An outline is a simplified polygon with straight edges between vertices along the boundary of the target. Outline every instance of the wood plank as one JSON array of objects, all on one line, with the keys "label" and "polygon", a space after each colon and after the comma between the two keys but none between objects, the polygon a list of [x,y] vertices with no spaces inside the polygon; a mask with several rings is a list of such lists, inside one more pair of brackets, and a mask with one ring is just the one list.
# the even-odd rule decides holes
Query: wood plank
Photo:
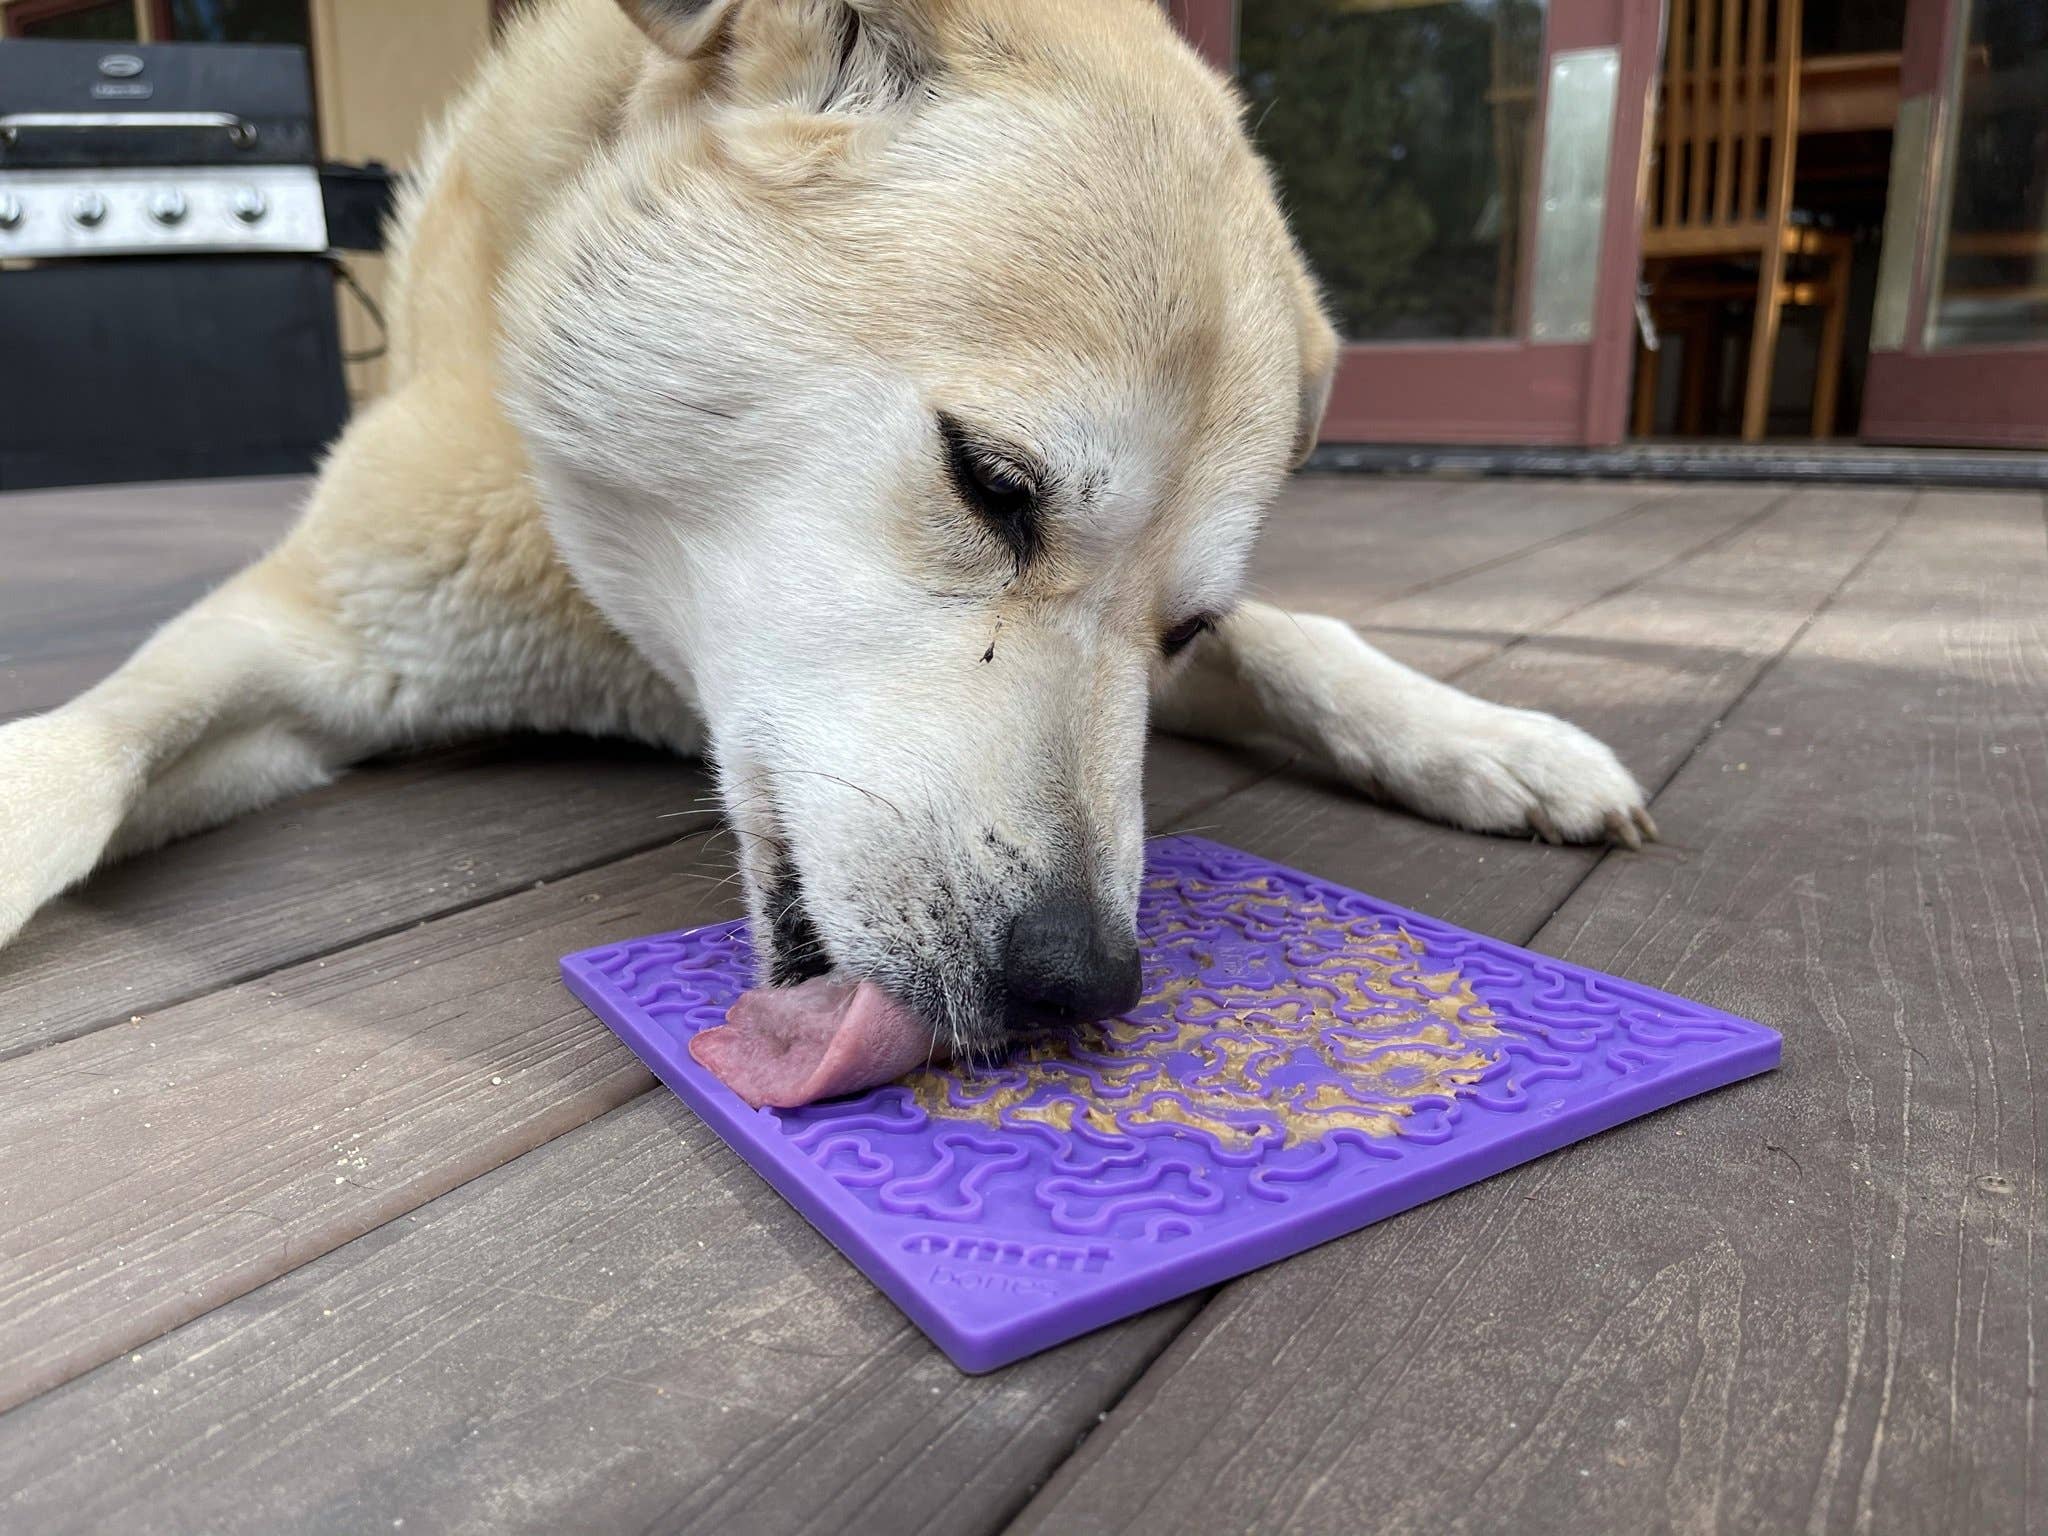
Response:
[{"label": "wood plank", "polygon": [[[689,1530],[960,1531],[984,1527],[1021,1496],[1028,1466],[1050,1466],[1113,1400],[1133,1364],[1192,1315],[1193,1301],[1154,1312],[1121,1332],[1136,1356],[1080,1340],[990,1378],[961,1377],[892,1306],[676,1100],[652,1093],[392,1225],[0,1419],[0,1524],[23,1531],[240,1531],[416,1529],[430,1531]],[[89,1402],[98,1419],[82,1437],[77,1412]]]},{"label": "wood plank", "polygon": [[[737,916],[741,899],[722,837],[698,831],[650,852],[469,905],[438,921],[405,928],[0,1064],[0,1407],[17,1401],[302,1263],[652,1086],[652,1077],[558,984],[556,958],[615,935]],[[1266,769],[1258,760],[1165,743],[1155,755],[1154,791],[1169,817]],[[324,879],[307,887],[306,911],[318,915]],[[545,802],[559,818],[565,796]]]},{"label": "wood plank", "polygon": [[[1814,610],[1904,513],[1908,493],[1802,491],[1690,558],[1585,606],[1461,673],[1460,687],[1501,702],[1557,712],[1607,740],[1653,794],[1706,732],[1781,652]],[[1385,898],[1451,916],[1442,903],[1464,903],[1473,887],[1525,880],[1531,868],[1591,858],[1580,850],[1549,849],[1505,839],[1441,841],[1440,829],[1398,811],[1356,807],[1350,794],[1305,771],[1268,777],[1198,817],[1210,835],[1341,879],[1330,860],[1350,858],[1346,842],[1369,837],[1373,856],[1357,882]],[[1446,587],[1444,619],[1461,615],[1456,589]]]},{"label": "wood plank", "polygon": [[67,1039],[551,878],[701,831],[715,820],[709,776],[695,765],[649,749],[563,739],[505,743],[364,767],[322,790],[104,871],[75,893],[48,906],[0,956],[0,1058]]},{"label": "wood plank", "polygon": [[[632,745],[563,738],[503,742],[362,767],[330,787],[102,872],[77,892],[48,906],[0,956],[0,1060],[158,1011],[172,1004],[450,912],[702,831],[718,820],[710,777],[703,765]],[[1273,770],[1282,755],[1227,753],[1189,743],[1159,742],[1148,761],[1149,796],[1164,815],[1181,815]]]},{"label": "wood plank", "polygon": [[[708,822],[698,803],[709,787],[701,771],[633,748],[550,744],[488,747],[360,770],[335,786],[107,871],[43,913],[0,957],[0,1058],[53,1043],[500,893],[651,846]],[[0,654],[27,646],[71,664],[74,639],[97,679],[143,632],[272,540],[307,482],[293,478],[9,495],[0,499],[0,525],[23,535],[26,559],[0,579]],[[1557,495],[1531,516],[1497,485],[1362,483],[1341,477],[1311,477],[1289,492],[1281,513],[1302,518],[1314,538],[1335,538],[1370,507],[1398,582],[1434,579],[1641,503],[1642,492]],[[1172,814],[1263,775],[1275,761],[1179,745],[1153,753],[1153,802]],[[1416,518],[1432,508],[1430,535],[1417,536]],[[29,698],[0,692],[0,710]]]},{"label": "wood plank", "polygon": [[[401,1222],[142,1351],[172,1375],[135,1376],[119,1361],[0,1421],[0,1487],[20,1475],[19,1513],[49,1519],[70,1508],[176,1511],[166,1523],[236,1524],[235,1509],[259,1510],[270,1526],[368,1514],[370,1498],[459,1525],[465,1504],[484,1510],[473,1523],[558,1524],[603,1509],[606,1523],[892,1531],[989,1529],[1007,1516],[1186,1315],[1187,1304],[1110,1329],[1013,1370],[980,1379],[955,1374],[782,1203],[728,1157],[715,1176],[659,1178],[689,1117],[658,1095],[534,1152],[475,1187],[506,1192],[491,1212],[532,1214],[472,1272],[465,1257],[508,1215],[482,1216],[439,1249]],[[1593,853],[1463,837],[1295,780],[1269,780],[1197,814],[1228,838],[1510,936],[1533,930],[1592,864]],[[1773,525],[1701,558],[1723,563],[1697,590],[1717,594],[1740,582],[1743,612],[1717,625],[1709,661],[1625,673],[1651,688],[1689,677],[1718,680],[1718,689],[1690,683],[1695,738],[1891,520],[1897,508],[1858,500],[1805,513],[1814,556],[1788,559]],[[1658,633],[1641,611],[1683,601],[1677,574],[1582,614],[1569,645]],[[558,1316],[499,1314],[471,1329],[471,1297],[498,1291],[566,1299]],[[62,1128],[80,1113],[79,1089],[49,1081],[36,1098],[36,1118]],[[587,1190],[626,1188],[633,1212],[594,1221]],[[564,1346],[524,1371],[528,1332],[566,1334]],[[454,958],[397,980],[400,999],[444,985],[431,976]],[[707,1425],[712,1407],[757,1412],[736,1430]],[[204,1284],[218,1259],[187,1256],[183,1285]],[[422,1227],[462,1211],[468,1194],[418,1212]],[[85,1424],[95,1445],[116,1436],[85,1485]],[[1665,717],[1642,708],[1648,751],[1664,739]],[[243,1461],[258,1435],[284,1460]],[[652,1278],[641,1253],[684,1256]],[[516,1461],[520,1507],[501,1501]],[[471,946],[458,934],[437,944],[450,957]],[[73,1230],[52,1242],[99,1252]],[[1747,645],[1748,670],[1721,659]],[[211,1133],[201,1112],[182,1135]],[[1512,669],[1502,686],[1532,686]],[[295,1252],[315,1250],[291,1227]]]},{"label": "wood plank", "polygon": [[1802,490],[1729,539],[1614,596],[1581,609],[1458,677],[1460,686],[1485,697],[1558,713],[1611,743],[1653,792],[1698,742],[1701,724],[1730,706],[1796,635],[1801,624],[1908,509],[1911,492]]},{"label": "wood plank", "polygon": [[[0,536],[11,556],[0,576],[0,721],[57,706],[107,675],[154,629],[277,541],[288,528],[312,482],[304,476],[0,494]],[[1429,514],[1438,531],[1427,541],[1401,539],[1401,566],[1386,579],[1412,582],[1532,543],[1654,493],[1611,487],[1551,487],[1518,519],[1498,515],[1509,498],[1499,485],[1447,481],[1375,482],[1370,497],[1360,498],[1358,481],[1343,475],[1300,476],[1273,511],[1274,526],[1315,528],[1323,538],[1357,537],[1360,500],[1395,504],[1383,517],[1406,523]]]},{"label": "wood plank", "polygon": [[[1654,795],[1716,721],[1789,644],[1803,623],[1905,512],[1908,493],[1804,491],[1768,497],[1762,509],[1739,497],[1739,522],[1726,538],[1712,537],[1690,558],[1655,570],[1590,603],[1569,606],[1555,623],[1496,647],[1491,657],[1461,668],[1460,686],[1500,702],[1561,713],[1608,741]],[[1190,816],[1155,822],[1159,831],[1193,830],[1517,942],[1533,934],[1595,862],[1598,853],[1523,840],[1469,838],[1394,809],[1371,806],[1307,766],[1265,775],[1245,789]],[[1416,633],[1446,632],[1471,616],[1464,582],[1451,582],[1403,601]],[[1605,541],[1582,552],[1598,567]],[[1511,586],[1520,563],[1500,573]]]},{"label": "wood plank", "polygon": [[157,626],[277,541],[290,525],[310,483],[304,476],[10,493],[0,496],[0,543],[9,553],[0,575],[0,720],[53,707],[107,675]]},{"label": "wood plank", "polygon": [[1793,493],[1774,487],[1689,487],[1630,509],[1625,515],[1535,546],[1511,559],[1489,564],[1383,601],[1362,603],[1344,612],[1377,645],[1404,662],[1439,678],[1457,679],[1498,652],[1564,620],[1593,603],[1617,596],[1763,519]]},{"label": "wood plank", "polygon": [[736,915],[738,894],[700,837],[555,882],[12,1061],[0,1075],[0,1407],[17,1402],[376,1226],[649,1088],[652,1078],[558,983],[557,956],[623,931],[639,932]]},{"label": "wood plank", "polygon": [[2048,1091],[2033,1042],[2048,964],[2041,765],[2048,760],[2048,548],[2037,498],[1932,495],[1692,759],[1657,804],[1677,854],[1607,860],[1540,936],[1540,948],[1767,1020],[1787,1032],[1779,1073],[1629,1126],[1227,1287],[1015,1523],[1019,1532],[1132,1530],[2038,1530],[2048,1492],[2034,1375],[2048,1274],[2041,1213],[2048,1208]]},{"label": "wood plank", "polygon": [[1611,484],[1386,480],[1364,482],[1346,474],[1299,475],[1270,515],[1251,570],[1251,594],[1295,608],[1360,618],[1366,607],[1513,558],[1537,546],[1619,521],[1673,494],[1673,487]]}]

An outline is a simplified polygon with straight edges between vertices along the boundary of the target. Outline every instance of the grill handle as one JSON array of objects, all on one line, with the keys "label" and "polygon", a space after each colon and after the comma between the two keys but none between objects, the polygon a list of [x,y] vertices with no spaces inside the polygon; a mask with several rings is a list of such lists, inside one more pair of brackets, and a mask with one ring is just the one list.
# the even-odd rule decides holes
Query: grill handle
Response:
[{"label": "grill handle", "polygon": [[217,112],[29,113],[0,115],[0,147],[13,147],[24,131],[84,132],[150,130],[180,131],[217,129],[225,132],[237,148],[252,148],[258,137],[257,125],[234,114]]}]

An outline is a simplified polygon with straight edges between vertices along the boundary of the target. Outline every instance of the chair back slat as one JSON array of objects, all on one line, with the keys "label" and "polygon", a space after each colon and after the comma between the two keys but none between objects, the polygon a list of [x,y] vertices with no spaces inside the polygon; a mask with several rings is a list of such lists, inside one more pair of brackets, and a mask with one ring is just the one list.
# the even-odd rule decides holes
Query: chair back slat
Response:
[{"label": "chair back slat", "polygon": [[1708,177],[1716,121],[1726,103],[1728,83],[1715,67],[1714,36],[1719,0],[1699,0],[1694,9],[1695,30],[1690,51],[1692,63],[1689,79],[1691,106],[1688,116],[1690,126],[1688,211],[1695,222],[1709,221],[1710,183]]},{"label": "chair back slat", "polygon": [[1681,191],[1688,154],[1687,123],[1690,100],[1690,77],[1688,62],[1691,45],[1691,7],[1688,0],[1671,0],[1671,5],[1662,83],[1660,178],[1662,187],[1661,200],[1653,200],[1652,206],[1661,212],[1655,225],[1668,228],[1680,226],[1683,216]]},{"label": "chair back slat", "polygon": [[1765,71],[1770,0],[1750,0],[1747,40],[1746,74],[1751,84],[1744,107],[1745,131],[1740,151],[1741,156],[1739,206],[1752,207],[1759,205],[1762,196],[1760,154],[1764,126],[1769,120],[1765,107],[1762,83]]},{"label": "chair back slat", "polygon": [[[1736,152],[1738,115],[1724,102],[1715,159],[1714,192],[1714,219],[1719,226],[1730,223],[1732,209],[1739,205],[1735,199],[1738,163]],[[1735,81],[1738,77],[1738,53],[1747,0],[1721,0],[1719,71],[1723,81]],[[1753,96],[1753,79],[1744,76],[1742,94],[1745,111]]]},{"label": "chair back slat", "polygon": [[1796,124],[1801,0],[1671,0],[1655,145],[1657,154],[1645,232],[1675,237],[1755,232],[1760,239],[1779,217]]}]

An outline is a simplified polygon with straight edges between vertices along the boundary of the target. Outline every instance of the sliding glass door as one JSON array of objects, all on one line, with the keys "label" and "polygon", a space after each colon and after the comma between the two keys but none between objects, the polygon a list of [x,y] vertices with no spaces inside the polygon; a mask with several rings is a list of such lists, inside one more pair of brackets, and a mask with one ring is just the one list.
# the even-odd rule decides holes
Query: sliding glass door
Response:
[{"label": "sliding glass door", "polygon": [[1659,7],[1647,0],[1177,0],[1169,7],[1196,46],[1240,81],[1256,140],[1274,166],[1291,219],[1348,344],[1326,424],[1326,441],[1614,443],[1623,431],[1633,327],[1640,165],[1658,45]]},{"label": "sliding glass door", "polygon": [[1881,442],[2048,448],[2048,4],[2040,0],[1916,0],[1909,14],[1902,74],[1902,94],[1863,424],[1864,436]]}]

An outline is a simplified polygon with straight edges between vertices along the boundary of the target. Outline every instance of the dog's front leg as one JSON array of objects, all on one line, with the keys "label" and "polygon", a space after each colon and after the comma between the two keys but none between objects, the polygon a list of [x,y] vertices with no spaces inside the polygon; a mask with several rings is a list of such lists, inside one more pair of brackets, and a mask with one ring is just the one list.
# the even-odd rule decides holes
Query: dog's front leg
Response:
[{"label": "dog's front leg", "polygon": [[1158,696],[1155,719],[1167,731],[1227,742],[1274,735],[1320,759],[1360,790],[1458,827],[1500,833],[1532,832],[1552,842],[1612,840],[1634,848],[1656,833],[1640,788],[1606,745],[1555,716],[1492,704],[1410,669],[1366,644],[1345,622],[1323,616],[1290,614],[1264,604],[1246,603],[1203,638]]},{"label": "dog's front leg", "polygon": [[351,673],[350,659],[334,625],[309,604],[285,561],[275,556],[239,574],[167,624],[112,676],[60,709],[0,726],[0,944],[4,944],[42,903],[82,878],[105,858],[140,851],[323,782],[338,767],[386,739],[351,727],[329,674]]}]

